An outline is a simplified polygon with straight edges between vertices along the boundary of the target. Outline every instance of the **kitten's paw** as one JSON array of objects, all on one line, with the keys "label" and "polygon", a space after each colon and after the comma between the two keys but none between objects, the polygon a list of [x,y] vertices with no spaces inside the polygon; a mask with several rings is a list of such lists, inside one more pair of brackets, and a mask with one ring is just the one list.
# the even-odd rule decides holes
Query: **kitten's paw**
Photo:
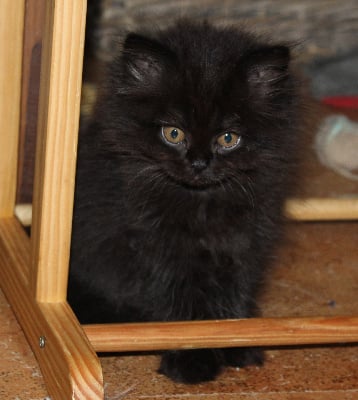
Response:
[{"label": "kitten's paw", "polygon": [[164,353],[162,357],[161,364],[158,372],[168,377],[177,382],[189,384],[194,384],[215,379],[220,371],[220,363],[214,351],[204,349],[206,350],[194,350],[172,351]]},{"label": "kitten's paw", "polygon": [[257,366],[262,366],[264,362],[264,353],[261,349],[257,348],[227,348],[222,350],[224,358],[224,362],[226,366],[234,367],[238,367],[242,368],[243,367],[256,365]]}]

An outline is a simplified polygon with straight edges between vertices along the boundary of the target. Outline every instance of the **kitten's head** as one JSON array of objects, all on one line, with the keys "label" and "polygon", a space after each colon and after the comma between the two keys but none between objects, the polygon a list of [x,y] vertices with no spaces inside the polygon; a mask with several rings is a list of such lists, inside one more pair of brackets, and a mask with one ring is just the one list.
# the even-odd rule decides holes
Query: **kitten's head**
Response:
[{"label": "kitten's head", "polygon": [[128,35],[121,55],[113,63],[109,100],[110,108],[108,116],[102,116],[106,121],[106,143],[125,159],[132,160],[132,174],[154,183],[154,176],[165,179],[186,189],[203,190],[209,187],[221,187],[226,184],[243,186],[250,180],[256,179],[255,174],[268,168],[280,169],[280,163],[287,159],[296,102],[295,82],[289,71],[290,50],[282,45],[265,44],[253,36],[231,28],[216,28],[206,24],[195,25],[184,21],[165,31],[149,36],[134,34]]}]

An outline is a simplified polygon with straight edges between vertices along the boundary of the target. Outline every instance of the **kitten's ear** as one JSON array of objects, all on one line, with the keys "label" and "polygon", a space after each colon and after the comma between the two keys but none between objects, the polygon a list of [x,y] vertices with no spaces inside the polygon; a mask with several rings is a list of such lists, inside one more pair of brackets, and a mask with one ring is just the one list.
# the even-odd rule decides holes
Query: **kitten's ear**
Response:
[{"label": "kitten's ear", "polygon": [[260,92],[261,95],[266,96],[272,94],[279,93],[280,88],[284,87],[284,82],[289,75],[288,73],[290,58],[290,51],[288,47],[284,46],[267,46],[256,50],[248,54],[246,59],[248,68],[248,73],[247,77],[250,88]]},{"label": "kitten's ear", "polygon": [[133,33],[128,35],[125,41],[123,49],[122,58],[126,71],[130,78],[135,82],[146,86],[155,83],[160,77],[166,62],[165,62],[168,55],[168,50],[157,41],[138,34]]}]

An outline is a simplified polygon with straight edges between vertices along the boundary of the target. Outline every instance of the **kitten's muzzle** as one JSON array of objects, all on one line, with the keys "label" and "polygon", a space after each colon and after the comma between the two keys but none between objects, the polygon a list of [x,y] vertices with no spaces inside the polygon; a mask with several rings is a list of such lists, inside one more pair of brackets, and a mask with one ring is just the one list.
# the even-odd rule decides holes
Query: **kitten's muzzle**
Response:
[{"label": "kitten's muzzle", "polygon": [[191,166],[196,173],[200,173],[201,172],[207,168],[209,164],[209,161],[204,159],[197,159],[193,161],[192,160]]}]

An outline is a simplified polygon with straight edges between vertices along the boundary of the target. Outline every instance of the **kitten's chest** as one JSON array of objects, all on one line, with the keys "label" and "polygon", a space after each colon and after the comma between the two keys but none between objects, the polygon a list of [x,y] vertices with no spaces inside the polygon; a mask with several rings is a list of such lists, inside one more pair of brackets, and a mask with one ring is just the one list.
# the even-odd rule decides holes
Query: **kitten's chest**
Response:
[{"label": "kitten's chest", "polygon": [[148,213],[147,217],[142,226],[142,230],[132,237],[136,238],[131,242],[136,244],[131,247],[138,249],[144,247],[161,254],[166,254],[168,258],[185,258],[205,255],[222,254],[232,255],[239,248],[247,247],[251,230],[248,215],[239,211],[231,204],[221,200],[219,201],[207,200],[183,203],[181,207],[176,207],[160,209],[154,214]]}]

